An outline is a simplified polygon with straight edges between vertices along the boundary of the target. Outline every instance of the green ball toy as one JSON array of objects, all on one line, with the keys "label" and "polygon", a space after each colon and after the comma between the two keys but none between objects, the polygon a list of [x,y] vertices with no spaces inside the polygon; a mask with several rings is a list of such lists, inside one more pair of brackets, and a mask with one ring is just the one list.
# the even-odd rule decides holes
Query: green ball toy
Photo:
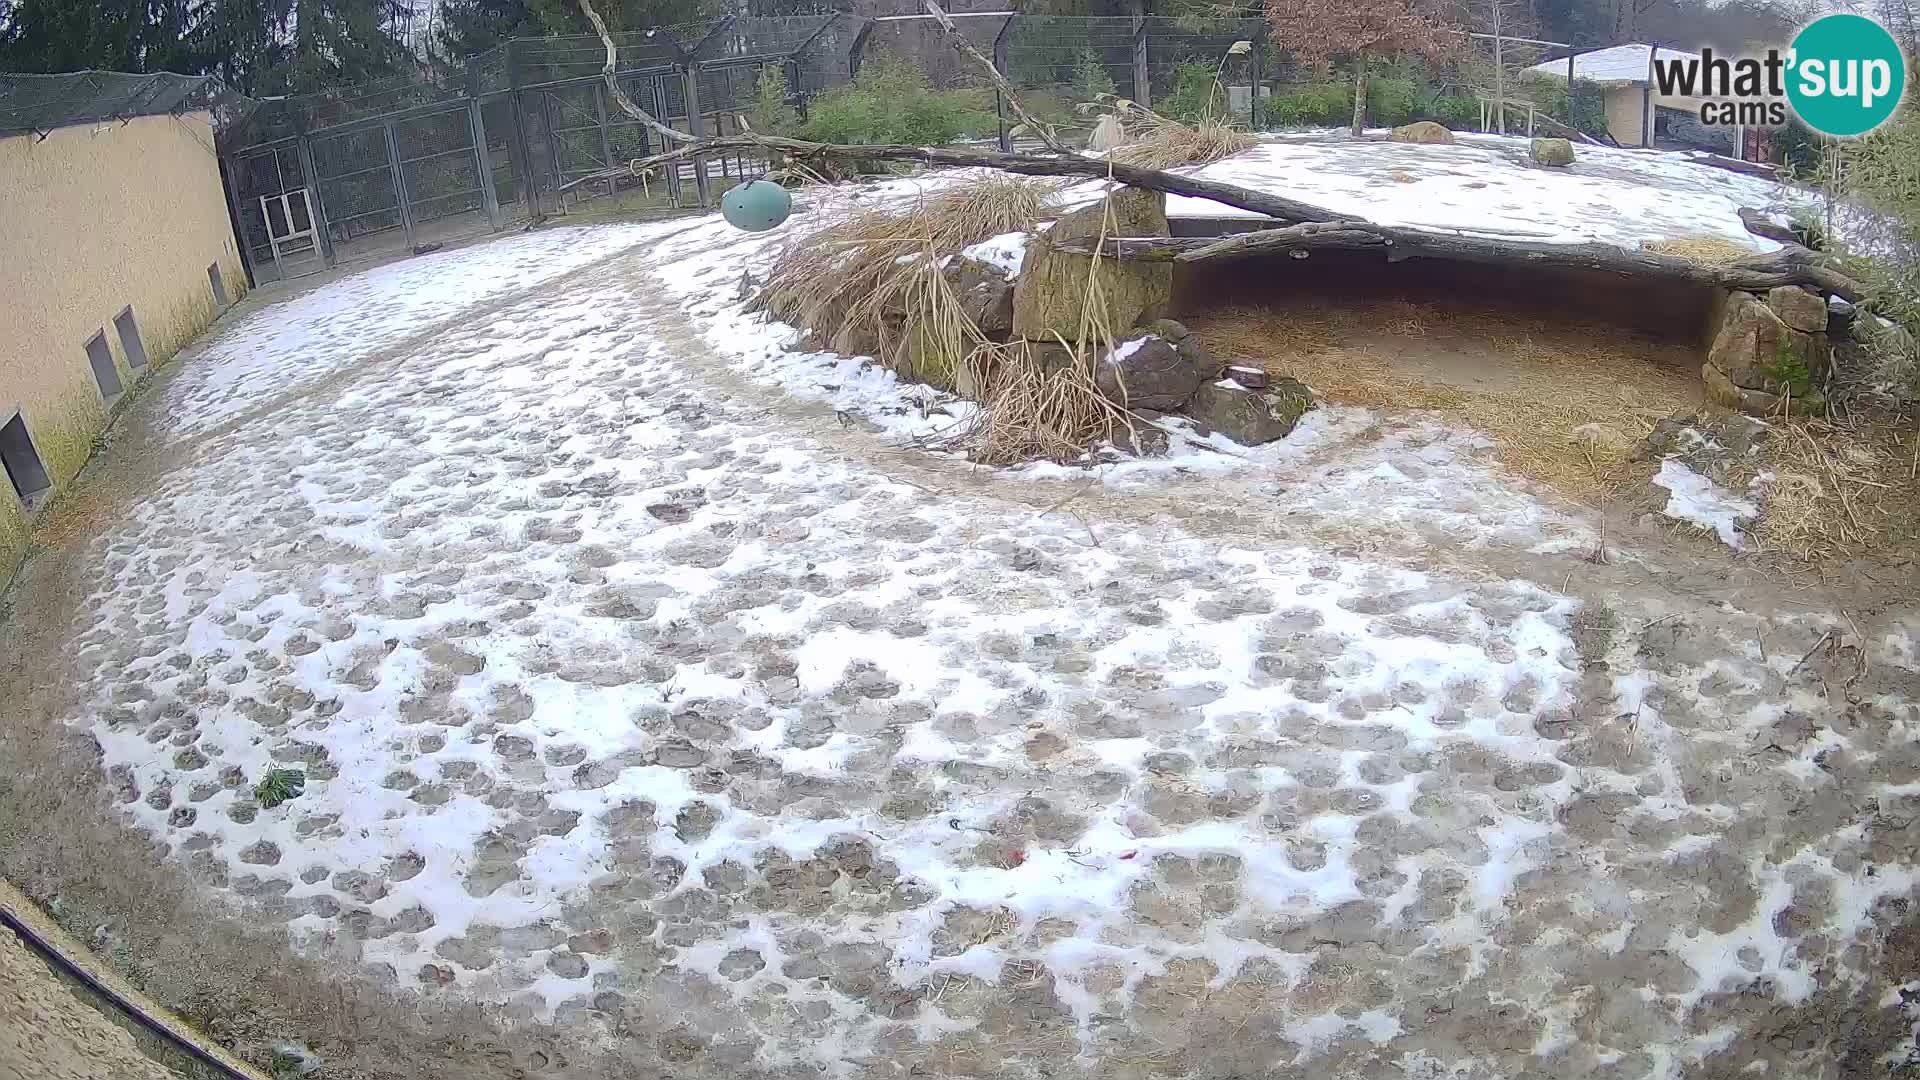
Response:
[{"label": "green ball toy", "polygon": [[753,180],[736,185],[724,194],[721,201],[722,215],[728,223],[741,230],[757,233],[775,228],[788,219],[792,209],[791,195],[781,185],[765,180]]}]

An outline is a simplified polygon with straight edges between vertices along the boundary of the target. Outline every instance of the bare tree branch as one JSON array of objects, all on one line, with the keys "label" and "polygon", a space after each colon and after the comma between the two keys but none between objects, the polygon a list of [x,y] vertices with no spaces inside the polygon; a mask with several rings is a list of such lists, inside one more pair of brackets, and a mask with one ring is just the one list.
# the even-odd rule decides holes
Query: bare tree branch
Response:
[{"label": "bare tree branch", "polygon": [[1012,154],[958,147],[924,147],[901,144],[827,144],[773,136],[740,135],[710,138],[647,157],[618,168],[599,171],[568,182],[562,190],[704,156],[751,149],[781,153],[797,159],[822,158],[911,161],[937,165],[990,168],[1030,176],[1109,178],[1126,185],[1205,199],[1288,222],[1349,220],[1352,216],[1293,199],[1222,182],[1079,155]]},{"label": "bare tree branch", "polygon": [[1069,154],[1074,153],[1059,141],[1050,127],[1039,121],[1026,110],[1012,86],[998,70],[991,59],[978,51],[958,29],[953,21],[936,0],[923,0],[924,8],[936,20],[951,39],[958,50],[982,66],[995,84],[1010,108],[1044,145],[1056,153]]},{"label": "bare tree branch", "polygon": [[668,141],[679,143],[692,143],[698,141],[694,135],[680,132],[662,123],[631,100],[616,78],[617,48],[606,25],[589,0],[578,0],[578,4],[600,37],[606,49],[606,59],[603,69],[603,76],[610,95],[620,109]]}]

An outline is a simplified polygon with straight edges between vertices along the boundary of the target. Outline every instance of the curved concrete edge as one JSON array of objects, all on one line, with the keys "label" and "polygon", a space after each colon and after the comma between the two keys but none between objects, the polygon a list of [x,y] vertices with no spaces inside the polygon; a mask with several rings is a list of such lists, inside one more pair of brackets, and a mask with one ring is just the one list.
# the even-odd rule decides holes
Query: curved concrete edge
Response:
[{"label": "curved concrete edge", "polygon": [[0,922],[16,932],[28,946],[96,991],[138,1024],[234,1080],[272,1080],[267,1075],[211,1041],[138,989],[63,929],[36,904],[4,879],[0,879]]}]

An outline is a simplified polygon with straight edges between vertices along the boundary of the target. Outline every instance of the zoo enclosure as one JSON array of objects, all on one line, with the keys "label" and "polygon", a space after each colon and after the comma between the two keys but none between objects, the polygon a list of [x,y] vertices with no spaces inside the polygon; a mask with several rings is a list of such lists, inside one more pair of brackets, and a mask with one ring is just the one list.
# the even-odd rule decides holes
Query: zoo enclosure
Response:
[{"label": "zoo enclosure", "polygon": [[[604,177],[627,163],[666,149],[658,136],[611,102],[602,74],[607,49],[597,35],[515,39],[431,77],[407,76],[309,95],[260,100],[220,130],[221,163],[236,229],[255,282],[281,280],[346,262],[434,245],[573,209],[592,198],[619,197],[625,209],[669,211],[714,203],[715,187],[766,174],[768,162],[747,152],[682,163],[661,175]],[[1028,107],[1053,123],[1083,122],[1074,107],[1102,91],[1153,107],[1180,106],[1199,94],[1207,108],[1259,125],[1259,101],[1275,88],[1304,78],[1258,18],[1089,17],[1033,15],[1002,11],[952,13],[957,26],[1021,94]],[[987,90],[987,81],[924,14],[869,18],[841,15],[728,18],[614,35],[617,81],[633,100],[666,124],[695,136],[738,134],[767,66],[780,70],[790,104],[802,113],[820,92],[846,84],[881,53],[905,59],[937,86]],[[1000,146],[1011,149],[1014,132],[1007,104],[992,90]]]},{"label": "zoo enclosure", "polygon": [[[642,209],[711,205],[714,185],[765,173],[766,162],[745,154],[715,157],[668,171],[664,177],[636,177],[569,190],[568,183],[664,149],[658,137],[611,102],[601,71],[607,54],[598,36],[520,38],[467,60],[459,72],[439,78],[401,77],[318,94],[262,100],[220,134],[221,161],[232,215],[256,283],[295,277],[345,262],[401,251],[423,251],[445,242],[570,209],[584,199],[636,189]],[[615,34],[617,80],[624,91],[662,122],[693,135],[738,134],[739,114],[750,107],[762,68],[777,64],[795,102],[848,78],[843,37],[853,32],[841,16],[726,18],[696,25]]]}]

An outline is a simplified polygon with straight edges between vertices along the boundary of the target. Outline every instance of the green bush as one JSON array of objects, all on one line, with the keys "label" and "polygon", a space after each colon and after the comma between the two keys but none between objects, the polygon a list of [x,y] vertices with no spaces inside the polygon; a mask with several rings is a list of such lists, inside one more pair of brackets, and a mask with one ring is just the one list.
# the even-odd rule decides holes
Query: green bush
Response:
[{"label": "green bush", "polygon": [[1102,63],[1099,54],[1094,50],[1089,48],[1082,51],[1075,70],[1074,89],[1083,101],[1095,101],[1103,95],[1117,94],[1117,84]]},{"label": "green bush", "polygon": [[754,103],[747,117],[754,131],[760,134],[786,136],[790,135],[799,127],[799,114],[789,101],[787,84],[781,65],[770,63],[762,67],[756,83]]},{"label": "green bush", "polygon": [[1337,126],[1350,121],[1352,102],[1352,84],[1330,83],[1317,83],[1295,87],[1284,93],[1275,93],[1262,102],[1263,126],[1272,129]]},{"label": "green bush", "polygon": [[[1530,72],[1525,74],[1511,96],[1531,101],[1539,109],[1555,120],[1566,121],[1569,86],[1566,80],[1542,73]],[[1575,80],[1571,89],[1574,107],[1572,125],[1582,131],[1597,136],[1608,133],[1602,89],[1599,84],[1586,80]],[[1509,109],[1510,131],[1514,116]]]},{"label": "green bush", "polygon": [[1213,63],[1202,60],[1189,60],[1176,63],[1173,89],[1165,98],[1156,100],[1153,106],[1156,111],[1167,117],[1191,124],[1207,117],[1223,118],[1227,111],[1226,91],[1216,83],[1216,68]]},{"label": "green bush", "polygon": [[972,89],[936,90],[920,71],[904,61],[882,57],[867,63],[852,83],[831,89],[813,98],[801,135],[808,140],[854,144],[904,143],[916,145],[935,145],[996,132],[998,123],[988,93]]},{"label": "green bush", "polygon": [[1425,119],[1431,119],[1453,130],[1477,130],[1480,123],[1480,105],[1477,98],[1469,94],[1442,94],[1434,97],[1427,105]]},{"label": "green bush", "polygon": [[[1418,119],[1426,119],[1421,88],[1410,79],[1374,75],[1367,80],[1367,126],[1399,127]],[[1351,123],[1350,112],[1346,119]]]}]

